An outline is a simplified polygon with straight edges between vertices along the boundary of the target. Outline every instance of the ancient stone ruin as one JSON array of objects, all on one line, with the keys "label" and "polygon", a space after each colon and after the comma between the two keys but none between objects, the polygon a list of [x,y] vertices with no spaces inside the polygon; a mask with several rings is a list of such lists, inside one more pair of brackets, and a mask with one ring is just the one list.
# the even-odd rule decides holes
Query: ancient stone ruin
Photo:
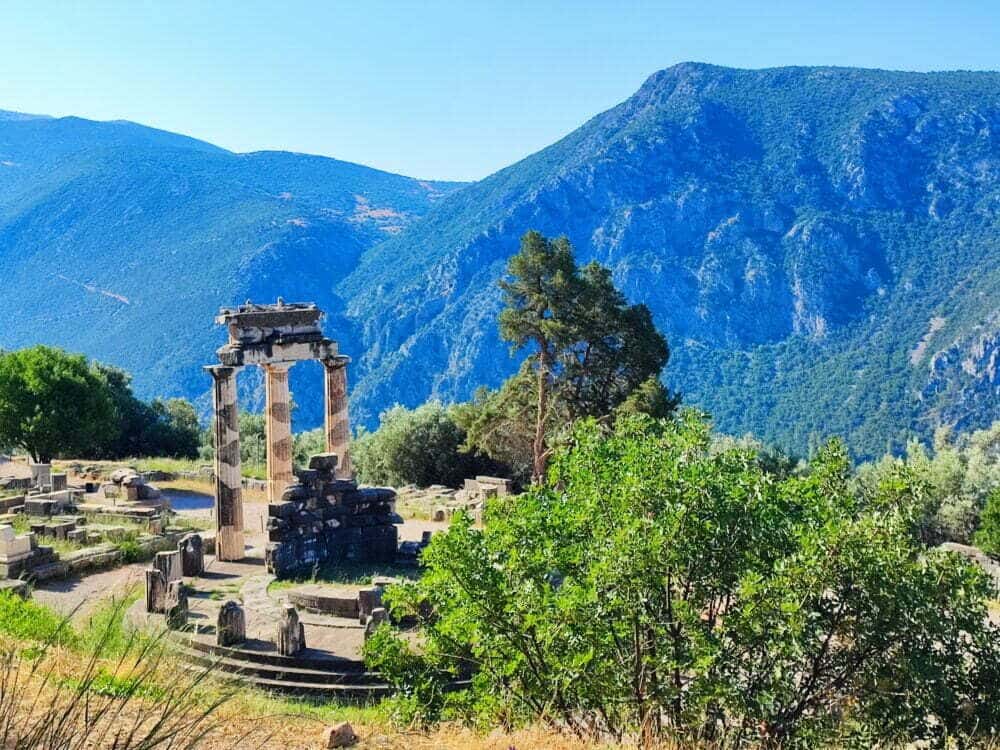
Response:
[{"label": "ancient stone ruin", "polygon": [[307,470],[299,471],[297,482],[288,486],[281,495],[280,501],[269,505],[268,536],[266,563],[268,571],[280,578],[308,570],[326,562],[350,561],[365,562],[394,562],[398,547],[397,525],[403,520],[395,511],[395,492],[387,488],[360,488],[353,479],[338,478],[336,470],[339,456],[329,453],[312,456]]},{"label": "ancient stone ruin", "polygon": [[238,560],[244,558],[243,517],[236,375],[243,366],[256,365],[264,368],[266,379],[266,417],[268,496],[270,502],[277,503],[286,485],[293,481],[292,466],[293,452],[288,381],[288,371],[296,361],[319,360],[325,368],[325,430],[327,451],[339,457],[339,478],[348,479],[352,476],[348,451],[349,431],[346,368],[349,358],[339,354],[336,342],[325,338],[319,324],[323,312],[312,303],[284,303],[280,298],[276,304],[259,305],[248,302],[235,308],[222,308],[215,321],[228,327],[229,341],[216,352],[221,364],[206,367],[213,378],[215,453],[215,516],[217,527],[216,553],[219,560]]}]

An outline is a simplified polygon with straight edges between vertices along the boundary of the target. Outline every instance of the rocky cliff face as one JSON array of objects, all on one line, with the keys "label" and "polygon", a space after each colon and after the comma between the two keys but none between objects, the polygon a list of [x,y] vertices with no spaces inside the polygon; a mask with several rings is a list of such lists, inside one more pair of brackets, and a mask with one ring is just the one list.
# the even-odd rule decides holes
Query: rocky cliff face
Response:
[{"label": "rocky cliff face", "polygon": [[[905,362],[929,317],[956,300],[969,273],[995,274],[1000,258],[995,229],[1000,205],[1000,77],[996,74],[912,74],[842,69],[732,70],[688,63],[654,74],[632,98],[545,150],[456,194],[408,231],[365,254],[353,275],[340,287],[366,353],[358,393],[365,418],[393,399],[413,404],[431,395],[447,399],[466,397],[478,383],[496,384],[515,367],[497,336],[495,282],[525,229],[569,235],[582,259],[607,263],[630,298],[648,304],[676,352],[665,378],[734,431],[753,430],[802,451],[812,438],[838,431],[849,435],[862,453],[879,452],[921,426],[920,378]],[[970,325],[997,307],[997,297],[986,295],[968,317]],[[987,408],[972,408],[965,422],[980,423],[999,416]],[[816,409],[836,393],[834,408]]]}]

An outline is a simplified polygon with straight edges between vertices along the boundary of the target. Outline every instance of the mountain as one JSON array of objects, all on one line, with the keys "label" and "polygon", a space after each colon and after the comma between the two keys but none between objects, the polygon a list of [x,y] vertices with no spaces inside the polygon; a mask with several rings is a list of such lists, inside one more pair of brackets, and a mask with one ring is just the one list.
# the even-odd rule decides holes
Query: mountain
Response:
[{"label": "mountain", "polygon": [[[59,119],[0,112],[0,320],[0,346],[10,348],[44,342],[81,352],[132,371],[137,391],[144,396],[185,396],[197,398],[206,410],[209,381],[200,366],[211,362],[226,333],[212,323],[218,308],[248,299],[272,302],[275,298],[314,300],[330,313],[329,333],[350,338],[333,287],[354,268],[361,253],[414,222],[457,184],[420,181],[337,160],[282,152],[237,154],[194,139],[126,122],[95,122],[73,117]],[[291,371],[304,425],[322,420],[322,389],[319,368],[304,365]],[[241,376],[248,406],[260,405],[260,376]]]},{"label": "mountain", "polygon": [[[386,406],[467,398],[479,384],[496,385],[517,366],[497,332],[498,279],[526,229],[570,236],[581,259],[606,263],[631,300],[648,304],[673,349],[664,380],[715,417],[719,429],[738,434],[750,431],[801,454],[827,435],[842,434],[860,458],[899,448],[909,436],[928,437],[939,424],[971,429],[1000,416],[1000,74],[989,72],[910,73],[838,68],[789,68],[747,71],[686,63],[653,74],[632,97],[540,152],[475,184],[424,182],[330,159],[285,153],[234,154],[201,141],[128,123],[0,114],[0,347],[55,343],[128,368],[141,395],[184,395],[205,401],[207,378],[200,370],[225,336],[211,321],[218,306],[244,300],[314,300],[330,313],[326,328],[352,357],[354,419],[371,427]],[[292,371],[297,429],[319,423],[320,373],[303,364]],[[249,404],[260,403],[259,378],[247,377],[243,386]]]},{"label": "mountain", "polygon": [[1000,73],[911,73],[835,68],[789,68],[749,71],[688,63],[657,72],[630,98],[551,146],[443,200],[418,223],[363,254],[356,269],[337,287],[360,334],[361,361],[355,402],[366,420],[394,400],[413,405],[432,395],[447,400],[467,397],[478,384],[496,385],[516,367],[497,335],[498,279],[525,229],[569,235],[581,259],[606,263],[631,300],[646,303],[673,347],[665,378],[690,403],[711,410],[720,429],[733,433],[754,432],[800,454],[824,436],[843,434],[860,457],[875,455],[944,424],[969,429],[1000,417]]}]

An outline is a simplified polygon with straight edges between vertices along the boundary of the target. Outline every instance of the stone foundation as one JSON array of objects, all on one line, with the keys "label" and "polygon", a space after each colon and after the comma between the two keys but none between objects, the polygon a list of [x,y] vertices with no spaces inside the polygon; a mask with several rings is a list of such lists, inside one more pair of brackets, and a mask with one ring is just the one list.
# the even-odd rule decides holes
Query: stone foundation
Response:
[{"label": "stone foundation", "polygon": [[309,469],[298,473],[298,482],[289,486],[283,493],[281,502],[269,504],[268,537],[266,560],[268,571],[280,578],[307,571],[326,562],[352,561],[363,562],[394,562],[397,552],[398,536],[396,525],[403,521],[395,512],[395,491],[385,488],[359,488],[354,480],[336,479],[337,456],[330,454],[320,454],[312,457]]}]

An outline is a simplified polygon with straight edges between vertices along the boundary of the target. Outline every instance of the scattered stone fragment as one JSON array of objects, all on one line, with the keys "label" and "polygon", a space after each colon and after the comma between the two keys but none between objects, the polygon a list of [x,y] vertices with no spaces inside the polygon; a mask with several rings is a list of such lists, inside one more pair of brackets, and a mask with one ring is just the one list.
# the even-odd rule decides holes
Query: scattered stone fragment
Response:
[{"label": "scattered stone fragment", "polygon": [[182,579],[181,554],[179,551],[163,551],[155,554],[154,559],[154,567],[162,572],[165,578],[168,582]]},{"label": "scattered stone fragment", "polygon": [[367,640],[376,630],[381,623],[389,621],[387,611],[384,607],[378,607],[373,609],[365,627],[365,639]]},{"label": "scattered stone fragment", "polygon": [[357,742],[358,738],[350,724],[347,722],[342,722],[326,728],[322,746],[323,750],[332,750],[336,748],[348,747]]},{"label": "scattered stone fragment", "polygon": [[294,656],[306,647],[304,627],[294,606],[285,601],[277,626],[277,632],[276,645],[278,653],[287,656]]},{"label": "scattered stone fragment", "polygon": [[150,568],[145,571],[146,588],[145,607],[147,613],[164,613],[166,606],[167,581],[162,571],[155,568]]},{"label": "scattered stone fragment", "polygon": [[186,592],[180,579],[167,582],[166,589],[164,611],[167,627],[175,630],[182,629],[186,626],[188,614],[188,600]]},{"label": "scattered stone fragment", "polygon": [[240,603],[234,600],[228,600],[221,607],[218,615],[216,633],[218,646],[231,646],[244,642],[246,638],[246,622],[244,610]]},{"label": "scattered stone fragment", "polygon": [[181,572],[184,577],[194,577],[201,576],[204,571],[204,555],[203,542],[200,535],[195,533],[184,536],[177,544],[181,559]]}]

